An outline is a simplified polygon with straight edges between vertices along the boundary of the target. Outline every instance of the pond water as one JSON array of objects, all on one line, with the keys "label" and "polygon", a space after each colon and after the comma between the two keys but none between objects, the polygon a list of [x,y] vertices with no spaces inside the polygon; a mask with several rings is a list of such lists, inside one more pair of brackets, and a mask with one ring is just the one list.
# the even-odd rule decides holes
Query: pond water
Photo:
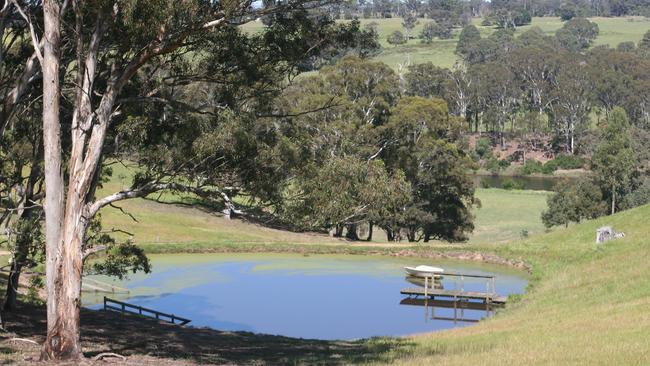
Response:
[{"label": "pond water", "polygon": [[538,190],[551,191],[555,190],[555,187],[560,181],[565,180],[573,181],[577,179],[573,177],[560,177],[528,176],[511,176],[489,175],[472,175],[472,177],[475,187],[480,188],[502,188],[505,182],[510,181],[522,186],[526,190]]},{"label": "pond water", "polygon": [[[490,274],[496,275],[496,290],[501,295],[523,293],[528,281],[523,273],[502,267],[460,262],[446,262],[405,258],[394,258],[355,256],[272,254],[179,254],[175,255],[151,255],[153,270],[151,274],[136,274],[124,281],[113,281],[97,276],[91,277],[128,288],[131,292],[121,295],[111,293],[108,297],[191,319],[191,326],[205,326],[220,330],[246,331],[295,337],[321,339],[354,339],[375,336],[398,336],[470,325],[490,314],[480,306],[480,310],[446,308],[447,304],[423,306],[400,304],[407,297],[400,294],[402,288],[417,286],[405,280],[403,266],[425,264],[440,266],[448,272],[485,275]],[[83,302],[89,308],[100,309],[103,294],[84,293]],[[464,279],[465,291],[485,291],[486,283],[481,279]],[[460,285],[459,281],[449,277],[442,280],[441,285],[448,290]]]}]

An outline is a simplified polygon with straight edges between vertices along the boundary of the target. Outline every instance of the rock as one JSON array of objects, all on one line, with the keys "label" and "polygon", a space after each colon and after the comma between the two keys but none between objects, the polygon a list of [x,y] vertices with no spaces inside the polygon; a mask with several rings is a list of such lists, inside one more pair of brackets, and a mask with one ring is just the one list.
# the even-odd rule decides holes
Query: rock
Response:
[{"label": "rock", "polygon": [[606,241],[625,237],[625,233],[621,232],[616,232],[613,228],[612,226],[604,226],[598,229],[597,228],[596,239],[596,243],[600,244],[606,242]]}]

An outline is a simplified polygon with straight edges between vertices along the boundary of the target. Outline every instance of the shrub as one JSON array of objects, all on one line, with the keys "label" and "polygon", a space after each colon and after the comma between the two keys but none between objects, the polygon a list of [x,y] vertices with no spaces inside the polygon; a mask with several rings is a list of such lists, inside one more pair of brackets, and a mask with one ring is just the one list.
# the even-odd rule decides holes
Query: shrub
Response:
[{"label": "shrub", "polygon": [[628,209],[636,207],[650,203],[650,177],[645,177],[640,184],[636,187],[629,193],[625,195],[621,203],[621,209]]},{"label": "shrub", "polygon": [[475,150],[478,156],[481,158],[491,157],[492,147],[492,143],[490,138],[486,137],[483,137],[478,139],[476,143]]},{"label": "shrub", "polygon": [[491,172],[491,173],[496,174],[501,170],[501,167],[498,160],[494,158],[490,158],[487,162],[485,168]]},{"label": "shrub", "polygon": [[406,38],[402,32],[398,31],[393,31],[387,38],[387,42],[392,45],[398,45],[406,43]]},{"label": "shrub", "polygon": [[560,184],[556,193],[548,198],[547,203],[548,209],[542,213],[542,221],[547,228],[562,225],[567,226],[571,222],[579,223],[584,219],[593,219],[601,216],[607,213],[607,204],[604,202],[601,190],[593,181],[587,178],[582,178],[576,182],[565,181]]},{"label": "shrub", "polygon": [[542,173],[543,169],[543,165],[541,162],[534,160],[530,159],[526,161],[521,170],[522,175],[529,175],[538,173]]},{"label": "shrub", "polygon": [[556,164],[552,161],[550,161],[545,164],[542,167],[541,173],[547,175],[552,175],[557,168]]},{"label": "shrub", "polygon": [[508,190],[521,190],[525,188],[523,183],[521,182],[517,182],[511,179],[506,179],[502,184],[502,188]]},{"label": "shrub", "polygon": [[578,169],[583,167],[585,162],[584,159],[578,156],[565,154],[559,154],[553,161],[557,165],[558,169]]},{"label": "shrub", "polygon": [[560,154],[554,159],[545,163],[541,173],[545,174],[551,174],[559,169],[578,169],[583,167],[585,162],[583,158],[574,155]]}]

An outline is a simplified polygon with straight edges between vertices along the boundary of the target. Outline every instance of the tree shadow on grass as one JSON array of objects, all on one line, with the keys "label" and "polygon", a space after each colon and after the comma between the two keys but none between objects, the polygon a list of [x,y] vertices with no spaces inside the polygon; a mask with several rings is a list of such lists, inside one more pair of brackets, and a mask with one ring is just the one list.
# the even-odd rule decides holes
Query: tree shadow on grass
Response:
[{"label": "tree shadow on grass", "polygon": [[[112,352],[129,357],[130,362],[138,362],[139,358],[146,357],[149,364],[151,357],[169,362],[208,364],[312,364],[325,365],[356,364],[370,362],[389,362],[397,356],[409,353],[414,347],[413,340],[406,338],[379,338],[350,341],[330,341],[302,339],[242,332],[227,332],[206,328],[183,327],[159,322],[155,320],[132,315],[123,315],[112,312],[83,310],[81,315],[82,329],[82,342],[86,357],[92,357],[100,353]],[[45,318],[44,309],[22,305],[20,311],[7,317],[7,326],[16,334],[43,342],[45,332]]]}]

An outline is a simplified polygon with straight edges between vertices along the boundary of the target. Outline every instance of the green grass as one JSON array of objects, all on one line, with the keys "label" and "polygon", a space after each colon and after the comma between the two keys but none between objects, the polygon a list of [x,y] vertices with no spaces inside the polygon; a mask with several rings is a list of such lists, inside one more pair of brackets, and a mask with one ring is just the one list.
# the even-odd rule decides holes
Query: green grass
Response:
[{"label": "green grass", "polygon": [[[106,207],[100,211],[104,230],[118,229],[133,234],[133,238],[137,244],[163,244],[176,243],[181,244],[212,245],[240,243],[257,244],[282,242],[301,243],[312,243],[333,242],[331,238],[321,235],[313,235],[293,233],[269,228],[244,222],[240,220],[227,220],[220,215],[207,209],[188,206],[179,203],[193,203],[193,196],[177,196],[167,193],[160,196],[153,195],[148,199],[134,199],[117,202],[116,205],[135,218],[137,222],[117,208]],[[100,197],[126,188],[130,185],[132,174],[132,168],[126,168],[121,165],[113,164],[113,178],[97,192]],[[159,203],[151,199],[158,199],[165,202],[177,202],[173,204]],[[117,233],[116,237],[124,239],[125,235]]]},{"label": "green grass", "polygon": [[522,231],[526,231],[530,236],[542,233],[545,229],[541,220],[541,213],[546,207],[546,202],[549,192],[539,191],[511,191],[500,189],[477,189],[477,196],[481,202],[481,208],[474,210],[475,216],[475,230],[470,239],[470,244],[497,244],[522,238]]},{"label": "green grass", "polygon": [[[241,244],[301,243],[308,244],[348,243],[322,234],[295,233],[274,229],[237,220],[227,220],[217,213],[205,209],[174,204],[165,204],[143,199],[131,199],[116,204],[136,218],[137,222],[116,208],[106,207],[101,212],[104,230],[119,229],[134,234],[134,241],[139,244],[181,244],[186,247],[197,246],[206,247],[218,245]],[[475,223],[476,229],[470,240],[474,244],[494,244],[520,238],[523,229],[531,235],[544,231],[540,218],[541,211],[546,207],[547,192],[525,191],[509,191],[498,189],[477,189],[477,198],[481,199],[482,207],[474,210],[476,217]],[[131,178],[131,170],[115,163],[113,177],[99,192],[100,196],[121,190],[129,186]],[[192,197],[183,197],[165,194],[160,197],[164,202],[192,202]],[[387,238],[380,230],[374,234],[374,242],[385,243]],[[123,239],[126,235],[116,234]]]},{"label": "green grass", "polygon": [[[483,246],[474,246],[473,250],[491,250],[505,257],[523,258],[533,265],[534,270],[528,292],[518,301],[509,305],[506,310],[476,326],[414,337],[415,345],[406,349],[396,348],[384,355],[384,361],[392,364],[415,365],[431,364],[460,365],[476,364],[485,365],[523,364],[532,365],[645,365],[650,364],[650,274],[648,263],[650,256],[650,228],[647,224],[650,217],[650,205],[642,207],[519,242],[489,249]],[[605,224],[614,226],[616,230],[625,232],[627,237],[599,246],[595,242],[595,229]]]},{"label": "green grass", "polygon": [[[454,53],[460,29],[455,29],[451,40],[436,40],[428,45],[422,44],[419,39],[411,39],[406,45],[393,46],[388,44],[386,40],[388,35],[396,30],[403,31],[402,18],[391,18],[387,19],[361,19],[362,25],[372,22],[378,22],[379,39],[382,45],[382,51],[375,59],[381,61],[398,70],[400,65],[414,64],[430,62],[442,67],[451,67],[457,61],[457,57]],[[650,29],[650,20],[643,17],[621,17],[617,18],[590,18],[599,25],[600,33],[594,45],[609,45],[614,48],[620,43],[626,41],[637,42],[642,39],[644,33]],[[542,18],[534,18],[531,25],[520,27],[517,31],[517,35],[534,26],[539,27],[549,35],[553,35],[557,29],[561,28],[563,23],[559,18],[546,17]],[[473,24],[477,26],[484,37],[494,32],[495,27],[485,27],[480,25],[481,19],[474,19]],[[251,32],[259,31],[264,25],[260,22],[253,22],[244,26],[245,30]],[[429,20],[421,19],[412,34],[417,38],[422,28]]]}]

